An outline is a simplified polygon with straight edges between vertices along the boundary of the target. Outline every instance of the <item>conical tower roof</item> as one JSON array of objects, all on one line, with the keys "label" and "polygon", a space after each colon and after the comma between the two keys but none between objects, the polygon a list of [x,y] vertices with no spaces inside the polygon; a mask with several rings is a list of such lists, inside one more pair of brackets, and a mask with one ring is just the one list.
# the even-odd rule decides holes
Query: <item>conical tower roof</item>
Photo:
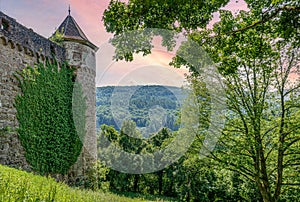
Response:
[{"label": "conical tower roof", "polygon": [[76,22],[74,18],[70,15],[70,8],[69,10],[69,14],[61,24],[57,30],[58,31],[63,34],[63,39],[66,41],[73,41],[81,43],[87,45],[93,49],[96,50],[98,49],[97,46],[90,42],[84,33]]}]

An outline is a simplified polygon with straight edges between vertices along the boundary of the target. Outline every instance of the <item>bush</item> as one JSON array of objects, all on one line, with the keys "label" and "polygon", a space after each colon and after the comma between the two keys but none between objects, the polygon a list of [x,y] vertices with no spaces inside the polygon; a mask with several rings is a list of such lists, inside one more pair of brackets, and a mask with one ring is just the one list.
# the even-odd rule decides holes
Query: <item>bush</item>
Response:
[{"label": "bush", "polygon": [[108,180],[107,181],[107,176],[109,172],[110,169],[103,164],[98,160],[99,161],[96,161],[92,167],[90,167],[87,173],[87,179],[84,180],[84,187],[88,189],[95,190],[108,191],[109,189],[110,184]]}]

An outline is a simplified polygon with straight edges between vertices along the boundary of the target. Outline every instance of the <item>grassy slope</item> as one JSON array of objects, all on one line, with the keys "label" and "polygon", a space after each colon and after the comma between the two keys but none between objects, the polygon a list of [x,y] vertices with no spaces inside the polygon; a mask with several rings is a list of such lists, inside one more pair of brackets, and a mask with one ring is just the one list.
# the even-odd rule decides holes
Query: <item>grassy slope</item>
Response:
[{"label": "grassy slope", "polygon": [[[111,193],[91,192],[93,191],[82,190],[71,188],[64,184],[55,182],[55,180],[51,178],[47,178],[29,173],[22,171],[10,168],[0,165],[0,201],[3,202],[10,201],[14,202],[21,201],[56,201],[60,202],[79,201],[87,202],[110,201],[122,201],[126,202],[137,201],[147,201],[143,196],[139,196],[139,198],[133,198],[135,199],[119,196]],[[162,201],[164,200],[156,199],[153,197],[153,201]]]}]

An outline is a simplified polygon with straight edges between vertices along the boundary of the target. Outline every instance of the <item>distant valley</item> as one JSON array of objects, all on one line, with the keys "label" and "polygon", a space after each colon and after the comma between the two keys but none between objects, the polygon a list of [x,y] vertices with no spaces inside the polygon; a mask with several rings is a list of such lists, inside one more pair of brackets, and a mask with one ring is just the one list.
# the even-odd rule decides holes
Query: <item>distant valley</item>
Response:
[{"label": "distant valley", "polygon": [[180,107],[186,95],[184,94],[182,89],[178,87],[163,86],[155,85],[149,85],[145,86],[116,86],[98,87],[96,92],[97,120],[97,130],[103,124],[114,126],[115,129],[120,130],[123,120],[133,120],[143,135],[143,136],[147,136],[158,131],[161,127],[166,127],[174,131],[180,127],[176,123],[179,116]]}]

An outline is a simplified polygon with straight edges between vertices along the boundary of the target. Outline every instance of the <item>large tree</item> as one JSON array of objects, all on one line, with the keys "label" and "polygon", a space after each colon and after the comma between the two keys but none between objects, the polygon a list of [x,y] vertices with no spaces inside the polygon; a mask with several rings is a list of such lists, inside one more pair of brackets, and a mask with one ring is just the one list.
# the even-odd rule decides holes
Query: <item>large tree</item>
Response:
[{"label": "large tree", "polygon": [[[299,118],[299,58],[299,47],[294,46],[295,39],[285,40],[276,36],[276,28],[270,22],[259,25],[231,35],[225,35],[230,30],[239,29],[244,22],[251,18],[252,13],[242,13],[235,18],[228,12],[221,12],[221,22],[216,24],[213,30],[194,33],[191,37],[202,41],[201,45],[206,49],[213,59],[222,75],[226,88],[227,104],[229,111],[225,128],[219,141],[217,149],[209,156],[231,170],[237,172],[255,183],[261,192],[264,201],[278,201],[283,190],[287,190],[285,186],[299,186],[299,148],[300,136],[299,125],[295,124]],[[212,37],[211,33],[220,33],[217,37]]]},{"label": "large tree", "polygon": [[[176,32],[182,32],[187,34],[201,29],[205,29],[212,18],[214,12],[218,11],[230,1],[228,0],[212,1],[208,0],[150,0],[144,1],[130,0],[126,3],[118,0],[111,0],[109,6],[104,12],[103,20],[107,31],[113,33],[116,39],[125,32],[136,30],[141,30],[147,28],[154,28],[172,30]],[[231,36],[238,32],[242,32],[247,29],[253,28],[268,22],[273,24],[277,37],[281,37],[287,40],[294,39],[295,44],[300,39],[299,26],[299,17],[300,5],[299,1],[293,0],[264,0],[260,1],[250,0],[244,0],[253,15],[239,27],[235,27],[222,33],[227,35]],[[151,53],[151,42],[153,33],[138,39],[143,40],[143,42],[135,44],[135,47],[122,54],[117,49],[116,54],[116,59],[133,60],[133,55],[131,54],[140,52],[146,55]],[[163,45],[171,49],[175,44],[171,37],[160,32],[163,38]],[[223,26],[224,30],[229,27]],[[221,33],[214,33],[218,35]]]},{"label": "large tree", "polygon": [[[200,46],[202,46],[216,65],[225,85],[228,108],[227,121],[216,149],[211,153],[210,157],[229,169],[236,172],[255,183],[265,201],[278,201],[285,187],[299,186],[299,167],[300,155],[299,151],[300,133],[298,124],[299,116],[299,34],[299,19],[300,3],[296,1],[258,1],[246,0],[250,12],[242,11],[235,15],[226,11],[220,11],[221,21],[215,24],[213,29],[207,29],[206,26],[213,12],[229,1],[214,3],[210,1],[150,1],[122,3],[118,1],[111,1],[109,8],[104,12],[104,20],[107,31],[114,33],[116,38],[111,41],[117,47],[116,59],[132,60],[134,53],[141,52],[145,54],[151,53],[151,42],[154,35],[161,34],[163,39],[162,43],[170,49],[174,46],[173,36],[153,31],[133,39],[134,46],[124,48],[124,43],[119,43],[123,33],[134,30],[138,31],[147,28],[159,28],[182,32],[190,39]],[[195,78],[204,76],[199,70],[204,66],[195,66],[195,63],[191,64],[188,59],[193,57],[188,43],[178,50],[180,50],[171,63],[178,68],[182,65],[189,67]],[[203,91],[207,90],[204,84]]]}]

